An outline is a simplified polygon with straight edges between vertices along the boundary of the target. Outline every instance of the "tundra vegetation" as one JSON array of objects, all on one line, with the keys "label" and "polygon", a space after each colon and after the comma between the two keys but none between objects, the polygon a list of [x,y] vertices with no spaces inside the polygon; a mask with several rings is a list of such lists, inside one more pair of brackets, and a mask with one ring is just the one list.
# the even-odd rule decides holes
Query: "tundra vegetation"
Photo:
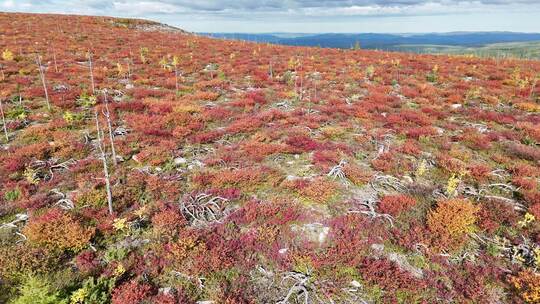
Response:
[{"label": "tundra vegetation", "polygon": [[540,61],[449,56],[420,55],[374,51],[291,47],[209,39],[146,21],[98,17],[15,14],[0,14],[1,38],[0,106],[2,122],[0,171],[0,302],[7,303],[540,303],[540,85]]}]

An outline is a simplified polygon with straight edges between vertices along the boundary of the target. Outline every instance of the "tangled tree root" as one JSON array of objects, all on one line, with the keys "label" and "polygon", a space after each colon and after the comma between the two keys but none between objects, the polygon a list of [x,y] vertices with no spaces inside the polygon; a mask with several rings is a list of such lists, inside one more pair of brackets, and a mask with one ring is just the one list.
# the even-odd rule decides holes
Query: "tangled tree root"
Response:
[{"label": "tangled tree root", "polygon": [[191,224],[198,225],[204,225],[216,222],[220,222],[227,214],[224,204],[230,200],[219,196],[214,196],[204,193],[200,193],[196,195],[191,195],[185,200],[181,202],[181,211],[184,216]]}]

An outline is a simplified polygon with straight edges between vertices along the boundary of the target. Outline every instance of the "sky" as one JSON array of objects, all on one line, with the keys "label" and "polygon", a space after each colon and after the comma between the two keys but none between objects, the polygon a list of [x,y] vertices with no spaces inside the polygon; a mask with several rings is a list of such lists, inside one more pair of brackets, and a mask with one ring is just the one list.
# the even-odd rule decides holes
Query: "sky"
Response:
[{"label": "sky", "polygon": [[249,33],[278,32],[309,33],[366,33],[408,33],[431,32],[473,31],[495,31],[540,32],[540,0],[518,0],[514,1],[496,0],[322,0],[175,0],[84,0],[77,1],[57,0],[0,0],[0,11],[9,12],[58,13],[144,18],[166,23],[193,32],[226,32]]}]

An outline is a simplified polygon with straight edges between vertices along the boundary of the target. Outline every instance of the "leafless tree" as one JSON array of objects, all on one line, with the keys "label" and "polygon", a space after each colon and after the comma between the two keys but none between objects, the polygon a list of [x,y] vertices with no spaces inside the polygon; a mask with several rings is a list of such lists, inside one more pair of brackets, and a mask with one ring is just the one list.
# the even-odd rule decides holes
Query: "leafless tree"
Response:
[{"label": "leafless tree", "polygon": [[9,138],[6,124],[5,115],[3,110],[3,106],[2,99],[0,99],[0,113],[2,118],[3,128],[6,140],[7,143],[9,140]]},{"label": "leafless tree", "polygon": [[106,155],[103,143],[103,136],[101,128],[99,124],[98,112],[96,109],[95,114],[95,118],[97,133],[97,143],[99,151],[101,155],[102,164],[103,164],[104,177],[106,185],[107,199],[109,212],[112,216],[113,213],[112,200],[112,195],[111,188],[109,171],[107,161]]},{"label": "leafless tree", "polygon": [[93,74],[92,54],[90,51],[89,51],[87,54],[87,55],[89,62],[89,68],[91,81],[92,91],[95,96],[95,86]]},{"label": "leafless tree", "polygon": [[109,137],[109,139],[111,147],[112,157],[114,166],[117,166],[117,159],[115,147],[114,142],[114,132],[112,128],[111,117],[108,105],[108,101],[107,90],[103,90],[104,100],[105,106],[105,110],[103,113],[106,118],[107,122]]},{"label": "leafless tree", "polygon": [[38,67],[39,74],[42,82],[43,87],[45,92],[45,96],[48,110],[50,110],[51,109],[49,99],[48,91],[47,87],[46,82],[44,71],[45,69],[42,65],[41,59],[39,55],[36,55],[36,63]]},{"label": "leafless tree", "polygon": [[56,73],[60,72],[58,70],[57,60],[56,53],[54,46],[52,46],[53,58],[55,70]]}]

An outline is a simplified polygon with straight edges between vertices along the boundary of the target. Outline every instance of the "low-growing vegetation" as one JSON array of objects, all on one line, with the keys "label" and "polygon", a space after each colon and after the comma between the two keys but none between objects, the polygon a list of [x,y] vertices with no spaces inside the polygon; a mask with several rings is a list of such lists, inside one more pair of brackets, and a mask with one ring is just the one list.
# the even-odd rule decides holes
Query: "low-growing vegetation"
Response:
[{"label": "low-growing vegetation", "polygon": [[0,303],[480,303],[540,303],[540,85],[540,62],[534,61],[296,47],[292,47],[210,39],[139,20],[92,17],[1,13],[0,100],[1,120],[0,155]]}]

